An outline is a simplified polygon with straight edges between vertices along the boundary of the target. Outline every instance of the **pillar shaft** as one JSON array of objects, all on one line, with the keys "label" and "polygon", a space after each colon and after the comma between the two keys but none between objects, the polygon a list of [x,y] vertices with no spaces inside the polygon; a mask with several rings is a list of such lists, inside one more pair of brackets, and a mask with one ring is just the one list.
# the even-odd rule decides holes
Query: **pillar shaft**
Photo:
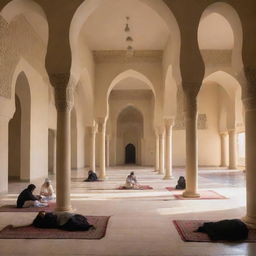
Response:
[{"label": "pillar shaft", "polygon": [[107,135],[106,138],[106,167],[109,167],[110,163],[110,135]]},{"label": "pillar shaft", "polygon": [[159,174],[164,174],[165,168],[165,152],[164,145],[165,147],[164,140],[164,131],[161,131],[159,134]]},{"label": "pillar shaft", "polygon": [[70,195],[71,183],[71,133],[70,128],[71,122],[71,110],[73,106],[73,90],[71,82],[69,82],[70,78],[69,74],[55,74],[50,77],[55,89],[55,102],[57,110],[57,143],[56,176],[56,211],[70,211],[71,209]]},{"label": "pillar shaft", "polygon": [[235,130],[230,130],[228,131],[229,135],[229,169],[236,169],[237,167],[237,147],[236,134]]},{"label": "pillar shaft", "polygon": [[156,140],[155,155],[155,171],[158,172],[159,172],[159,158],[160,160],[159,153],[159,135],[156,131]]},{"label": "pillar shaft", "polygon": [[106,178],[106,171],[105,164],[106,166],[105,159],[105,129],[105,120],[101,120],[98,122],[98,126],[99,144],[99,155],[100,159],[99,164],[100,173],[99,178],[103,180]]},{"label": "pillar shaft", "polygon": [[185,115],[186,137],[186,190],[183,194],[184,197],[197,197],[200,195],[197,193],[198,181],[198,153],[197,130],[197,100],[194,95],[186,94],[185,97]]},{"label": "pillar shaft", "polygon": [[256,164],[256,149],[255,151],[256,140],[256,97],[243,100],[245,107],[245,123],[246,145],[246,184],[247,202],[247,206],[246,211],[247,209],[246,217],[243,219],[254,228],[256,228],[256,202],[255,198],[256,192],[256,183],[255,185],[256,177],[256,172],[255,168]]},{"label": "pillar shaft", "polygon": [[94,173],[96,169],[95,166],[95,157],[96,141],[96,128],[95,126],[91,126],[90,128],[89,126],[89,131],[90,131],[89,133],[91,137],[90,139],[91,145],[91,149],[89,150],[91,150],[89,166],[90,170],[92,170]]},{"label": "pillar shaft", "polygon": [[8,119],[5,117],[0,117],[0,160],[1,164],[0,181],[0,193],[7,193],[8,191],[8,127],[9,117]]},{"label": "pillar shaft", "polygon": [[221,139],[221,165],[219,166],[223,167],[227,167],[228,166],[227,161],[227,134],[226,132],[222,132],[220,135]]},{"label": "pillar shaft", "polygon": [[173,121],[172,119],[168,119],[166,120],[165,120],[166,138],[166,158],[166,173],[164,179],[171,179],[172,177],[172,131]]}]

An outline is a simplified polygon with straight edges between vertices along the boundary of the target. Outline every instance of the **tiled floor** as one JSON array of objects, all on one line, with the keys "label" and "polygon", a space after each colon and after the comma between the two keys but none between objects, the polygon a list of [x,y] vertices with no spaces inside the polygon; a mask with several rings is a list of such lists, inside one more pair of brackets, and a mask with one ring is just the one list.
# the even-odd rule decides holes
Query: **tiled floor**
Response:
[{"label": "tiled floor", "polygon": [[[89,183],[81,182],[86,175],[87,170],[72,171],[72,204],[78,213],[86,215],[112,215],[104,239],[97,240],[0,240],[0,255],[89,255],[124,256],[129,255],[134,256],[145,255],[150,256],[173,255],[178,256],[233,255],[245,255],[256,256],[256,244],[200,243],[183,242],[180,238],[172,223],[172,219],[203,219],[216,220],[228,218],[239,218],[245,214],[245,190],[244,173],[237,171],[203,169],[199,170],[199,189],[205,189],[209,188],[229,198],[222,200],[175,200],[171,193],[164,188],[175,185],[178,177],[185,174],[183,169],[174,169],[175,180],[162,180],[163,176],[156,174],[152,168],[145,168],[128,166],[107,169],[108,178],[105,182]],[[153,186],[155,190],[141,191],[130,191],[114,190],[118,186],[123,184],[126,177],[130,170],[135,170],[136,175],[141,184],[147,184]],[[0,213],[0,229],[8,224],[21,225],[30,223],[37,213]],[[18,192],[27,184],[19,182],[12,182],[9,186],[9,194],[0,198],[0,204],[15,203]]]}]

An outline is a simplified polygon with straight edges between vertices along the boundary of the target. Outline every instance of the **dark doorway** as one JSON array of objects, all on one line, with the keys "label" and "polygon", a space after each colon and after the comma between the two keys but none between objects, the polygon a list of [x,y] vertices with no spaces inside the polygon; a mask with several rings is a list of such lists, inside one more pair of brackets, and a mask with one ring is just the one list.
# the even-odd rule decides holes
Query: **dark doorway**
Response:
[{"label": "dark doorway", "polygon": [[134,145],[132,144],[128,144],[125,148],[125,163],[128,164],[135,164],[136,162],[136,150]]}]

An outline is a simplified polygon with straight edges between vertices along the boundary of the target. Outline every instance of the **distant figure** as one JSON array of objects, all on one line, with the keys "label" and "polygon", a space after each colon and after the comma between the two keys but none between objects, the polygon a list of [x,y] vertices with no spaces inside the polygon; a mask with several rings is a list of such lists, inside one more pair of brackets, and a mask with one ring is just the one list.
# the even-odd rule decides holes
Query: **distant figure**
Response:
[{"label": "distant figure", "polygon": [[137,188],[139,187],[137,181],[136,176],[135,176],[133,171],[127,176],[125,186],[127,189]]},{"label": "distant figure", "polygon": [[42,199],[46,201],[52,200],[56,198],[56,196],[54,192],[54,190],[52,186],[50,178],[49,180],[47,177],[41,187],[40,194],[41,197],[42,195]]},{"label": "distant figure", "polygon": [[181,190],[186,188],[186,182],[184,177],[182,176],[179,177],[176,187],[174,188],[177,189]]},{"label": "distant figure", "polygon": [[68,212],[50,212],[40,211],[36,217],[33,221],[32,225],[39,228],[58,228],[63,230],[72,231],[86,231],[92,228],[94,228],[94,226],[88,223],[87,219],[83,215],[70,213]]},{"label": "distant figure", "polygon": [[97,177],[96,173],[91,170],[89,170],[88,173],[88,178],[83,181],[87,182],[91,182],[98,181],[98,177]]},{"label": "distant figure", "polygon": [[39,201],[43,198],[39,195],[33,195],[33,191],[34,191],[36,187],[34,184],[31,184],[19,194],[17,201],[17,208],[21,208],[36,207],[44,207],[48,205],[47,203],[43,203]]}]

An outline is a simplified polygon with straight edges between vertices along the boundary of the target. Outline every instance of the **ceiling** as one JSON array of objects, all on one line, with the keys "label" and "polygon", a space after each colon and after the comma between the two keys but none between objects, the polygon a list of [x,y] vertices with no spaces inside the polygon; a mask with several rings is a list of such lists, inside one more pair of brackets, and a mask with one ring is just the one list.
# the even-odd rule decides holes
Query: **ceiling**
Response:
[{"label": "ceiling", "polygon": [[201,49],[217,49],[221,50],[226,49],[232,49],[234,44],[234,37],[232,29],[230,25],[226,19],[222,16],[216,13],[212,13],[205,17],[200,23],[198,31],[198,37],[199,45]]},{"label": "ceiling", "polygon": [[113,89],[114,90],[151,90],[151,89],[146,83],[135,78],[132,78],[130,77],[122,80],[118,83],[116,85]]},{"label": "ceiling", "polygon": [[169,36],[169,30],[162,18],[153,10],[138,0],[107,0],[91,15],[85,23],[82,31],[82,35],[91,50],[125,50],[127,47],[126,38],[127,34],[124,30],[126,22],[126,16],[130,17],[129,25],[131,31],[129,35],[134,39],[133,45],[135,50],[159,50],[164,49]]}]

